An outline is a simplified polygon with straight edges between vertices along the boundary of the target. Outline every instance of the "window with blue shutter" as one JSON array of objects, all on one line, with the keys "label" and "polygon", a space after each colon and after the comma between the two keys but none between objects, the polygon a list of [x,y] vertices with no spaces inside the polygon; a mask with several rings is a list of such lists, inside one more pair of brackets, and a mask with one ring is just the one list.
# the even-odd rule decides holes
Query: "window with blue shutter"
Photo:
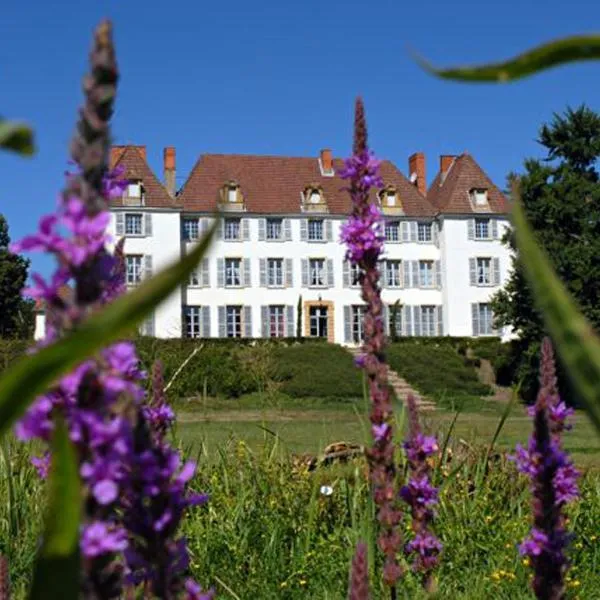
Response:
[{"label": "window with blue shutter", "polygon": [[251,287],[251,280],[250,259],[248,258],[244,258],[243,261],[243,273],[244,273],[243,277],[244,283],[242,284],[246,287]]},{"label": "window with blue shutter", "polygon": [[333,260],[329,258],[326,262],[327,280],[327,286],[331,288],[332,287],[334,287],[334,273]]},{"label": "window with blue shutter", "polygon": [[210,306],[201,306],[202,322],[202,337],[207,338],[211,337],[211,320],[210,316],[211,310]]},{"label": "window with blue shutter", "polygon": [[266,237],[266,219],[262,218],[260,218],[258,222],[258,237],[259,241],[264,241]]},{"label": "window with blue shutter", "polygon": [[143,234],[148,237],[150,237],[153,235],[152,220],[152,214],[150,213],[145,213],[144,216],[144,230]]},{"label": "window with blue shutter", "polygon": [[300,237],[301,241],[307,241],[308,239],[308,228],[307,219],[301,219],[300,222]]},{"label": "window with blue shutter", "polygon": [[226,309],[226,306],[218,306],[218,337],[223,338],[227,337]]},{"label": "window with blue shutter", "polygon": [[344,340],[347,344],[352,342],[352,306],[343,306],[344,318]]},{"label": "window with blue shutter", "polygon": [[262,288],[267,286],[267,260],[264,258],[259,258],[259,284]]},{"label": "window with blue shutter", "polygon": [[283,222],[284,226],[284,239],[287,241],[291,241],[292,239],[291,221],[289,218],[285,218]]},{"label": "window with blue shutter", "polygon": [[261,337],[266,338],[270,337],[269,334],[269,306],[261,306]]},{"label": "window with blue shutter", "polygon": [[244,336],[247,338],[252,338],[252,306],[244,306]]},{"label": "window with blue shutter", "polygon": [[284,262],[285,278],[285,287],[293,287],[293,259],[287,257]]},{"label": "window with blue shutter", "polygon": [[217,287],[224,287],[225,283],[225,260],[222,258],[217,258]]},{"label": "window with blue shutter", "polygon": [[500,259],[496,257],[497,258],[493,258],[493,285],[497,286],[500,285],[501,281],[500,268]]},{"label": "window with blue shutter", "polygon": [[286,335],[291,338],[295,336],[295,307],[292,305],[288,305],[286,308]]},{"label": "window with blue shutter", "polygon": [[124,213],[118,212],[115,214],[116,224],[116,235],[121,236],[125,235],[125,217]]}]

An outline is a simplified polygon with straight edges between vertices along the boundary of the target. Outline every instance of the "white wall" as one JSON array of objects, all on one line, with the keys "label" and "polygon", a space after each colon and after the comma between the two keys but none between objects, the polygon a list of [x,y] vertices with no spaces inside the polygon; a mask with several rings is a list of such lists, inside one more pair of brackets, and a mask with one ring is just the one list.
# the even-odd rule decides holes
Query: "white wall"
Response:
[{"label": "white wall", "polygon": [[35,317],[34,340],[39,340],[45,337],[45,313],[41,312],[35,312]]}]

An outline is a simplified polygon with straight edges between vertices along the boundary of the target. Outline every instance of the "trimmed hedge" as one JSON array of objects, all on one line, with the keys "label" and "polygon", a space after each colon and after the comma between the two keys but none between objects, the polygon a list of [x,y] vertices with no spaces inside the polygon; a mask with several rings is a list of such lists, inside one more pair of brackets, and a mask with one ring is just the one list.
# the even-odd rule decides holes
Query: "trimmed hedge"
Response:
[{"label": "trimmed hedge", "polygon": [[387,352],[388,361],[392,369],[396,371],[420,392],[445,404],[453,404],[458,400],[489,395],[493,393],[492,387],[480,382],[474,367],[476,360],[466,359],[458,353],[453,344],[449,343],[423,343],[420,339],[411,341],[408,340],[390,345]]}]

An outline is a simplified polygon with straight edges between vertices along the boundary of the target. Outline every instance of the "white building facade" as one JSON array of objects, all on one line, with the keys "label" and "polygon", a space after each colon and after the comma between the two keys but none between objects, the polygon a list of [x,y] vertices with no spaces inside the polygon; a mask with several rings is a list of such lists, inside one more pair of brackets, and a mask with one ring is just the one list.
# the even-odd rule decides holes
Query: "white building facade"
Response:
[{"label": "white building facade", "polygon": [[[187,282],[160,305],[142,327],[142,333],[163,338],[187,336],[201,338],[228,337],[256,338],[305,336],[323,337],[334,343],[358,344],[363,336],[363,307],[356,272],[345,259],[345,247],[340,241],[341,228],[350,213],[350,200],[335,172],[339,165],[326,149],[316,158],[263,157],[232,155],[203,155],[178,194],[175,190],[175,149],[164,149],[164,184],[160,183],[147,165],[144,146],[114,147],[111,163],[123,166],[132,185],[111,208],[110,233],[117,239],[124,237],[127,284],[131,287],[186,253],[208,229],[214,218],[220,219],[210,251]],[[409,161],[410,180],[388,161],[381,164],[385,187],[372,201],[380,203],[385,221],[386,244],[380,270],[387,331],[394,327],[400,336],[460,336],[509,335],[494,330],[489,298],[506,282],[511,256],[500,240],[508,225],[508,202],[469,155],[441,158],[440,169],[428,192],[425,188],[425,158],[418,152]]]}]

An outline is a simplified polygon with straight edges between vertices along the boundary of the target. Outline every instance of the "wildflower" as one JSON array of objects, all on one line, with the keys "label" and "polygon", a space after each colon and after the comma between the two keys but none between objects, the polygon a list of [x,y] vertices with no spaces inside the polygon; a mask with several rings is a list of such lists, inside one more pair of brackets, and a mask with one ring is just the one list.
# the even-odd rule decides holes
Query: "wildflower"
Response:
[{"label": "wildflower", "polygon": [[553,353],[550,339],[543,340],[539,394],[531,413],[534,419],[534,430],[527,447],[517,446],[515,455],[511,457],[520,471],[530,477],[533,500],[533,527],[528,536],[519,547],[520,553],[528,558],[534,570],[532,586],[537,597],[555,599],[564,597],[564,579],[568,565],[565,552],[571,537],[566,530],[567,520],[563,513],[563,507],[579,497],[577,481],[579,474],[561,445],[561,433],[567,428],[566,419],[571,413],[560,400],[557,389]]},{"label": "wildflower", "polygon": [[350,576],[348,600],[369,600],[370,596],[369,587],[369,577],[367,557],[367,550],[366,545],[362,542],[358,542],[352,562]]},{"label": "wildflower", "polygon": [[320,493],[325,496],[329,496],[333,494],[333,489],[331,486],[327,485],[322,485],[320,488]]},{"label": "wildflower", "polygon": [[433,591],[435,586],[432,571],[439,561],[439,555],[443,546],[431,531],[430,527],[434,517],[434,508],[438,502],[438,490],[431,483],[431,467],[428,459],[439,450],[436,438],[432,436],[426,436],[421,432],[416,403],[414,396],[409,394],[407,400],[409,419],[409,435],[404,447],[409,466],[410,476],[409,482],[400,489],[400,496],[411,508],[412,526],[415,536],[405,547],[406,554],[414,557],[413,564],[413,570],[423,574],[423,585],[426,590]]},{"label": "wildflower", "polygon": [[378,259],[383,248],[384,239],[381,214],[376,204],[370,198],[372,188],[381,187],[382,183],[379,173],[379,162],[368,149],[366,124],[363,101],[359,98],[356,102],[353,153],[338,174],[349,181],[348,190],[352,199],[352,215],[342,228],[341,240],[347,245],[347,259],[359,268],[362,297],[366,304],[362,353],[355,363],[366,372],[371,402],[370,418],[374,445],[367,451],[373,488],[373,497],[378,510],[377,515],[380,526],[378,545],[385,555],[383,574],[384,581],[392,588],[402,573],[396,557],[402,541],[396,530],[401,517],[396,496],[393,491],[395,475],[393,433],[391,420],[392,409],[385,365],[384,349],[385,341],[381,292],[379,285]]},{"label": "wildflower", "polygon": [[[82,596],[105,599],[123,597],[123,575],[136,569],[122,559],[135,553],[146,529],[133,530],[127,508],[145,503],[138,516],[153,532],[153,539],[164,543],[149,559],[155,568],[168,569],[171,586],[162,597],[169,597],[184,589],[189,598],[208,598],[194,582],[182,580],[188,563],[185,540],[173,538],[181,513],[186,506],[203,502],[205,497],[188,495],[185,490],[195,468],[190,464],[181,466],[178,453],[151,436],[141,439],[138,433],[150,418],[156,431],[161,431],[172,416],[164,405],[156,402],[144,409],[145,393],[139,384],[146,376],[140,369],[135,347],[130,342],[122,341],[111,345],[64,376],[46,393],[37,399],[16,427],[15,433],[21,439],[36,438],[48,443],[53,430],[54,415],[63,414],[80,462],[79,472],[83,482],[85,512],[80,537],[80,548],[83,559]],[[110,144],[109,123],[118,78],[110,24],[105,22],[96,30],[91,57],[91,73],[83,80],[86,99],[71,146],[75,171],[69,174],[56,213],[42,218],[39,231],[14,245],[13,250],[46,251],[56,258],[58,267],[48,283],[38,275],[33,276],[34,287],[29,291],[34,297],[43,299],[48,307],[45,346],[77,326],[104,304],[124,291],[123,244],[118,244],[113,255],[106,250],[110,239],[106,232],[109,216],[107,209],[109,199],[121,193],[125,184],[118,173],[107,171],[107,158]],[[47,472],[48,454],[33,462],[43,477]],[[163,501],[160,511],[153,502],[146,502],[148,494]],[[63,293],[68,283],[73,293]]]}]

